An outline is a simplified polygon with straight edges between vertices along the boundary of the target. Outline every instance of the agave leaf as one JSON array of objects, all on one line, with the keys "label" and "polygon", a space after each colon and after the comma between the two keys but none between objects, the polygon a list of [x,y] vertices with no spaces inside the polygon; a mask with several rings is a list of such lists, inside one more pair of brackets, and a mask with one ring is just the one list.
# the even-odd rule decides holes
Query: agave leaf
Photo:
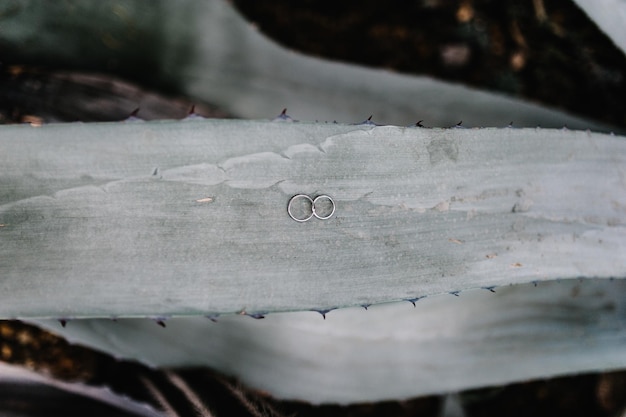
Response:
[{"label": "agave leaf", "polygon": [[58,415],[80,415],[89,409],[89,415],[96,416],[109,416],[109,415],[134,417],[166,417],[164,413],[158,411],[148,404],[135,401],[126,396],[117,394],[106,387],[98,387],[76,382],[72,383],[55,379],[50,376],[37,373],[24,367],[13,366],[0,361],[0,405],[4,415],[19,417],[48,416],[54,413]]},{"label": "agave leaf", "polygon": [[[191,315],[218,313],[326,309],[407,299],[431,294],[554,279],[626,277],[626,185],[624,175],[626,141],[620,137],[582,132],[527,129],[436,129],[228,121],[201,121],[190,123],[179,122],[5,127],[0,133],[0,234],[0,281],[3,292],[0,317],[109,317]],[[331,219],[297,223],[286,214],[289,199],[297,193],[331,195],[337,208]]]},{"label": "agave leaf", "polygon": [[579,7],[584,10],[587,14],[611,39],[622,51],[626,53],[626,32],[625,28],[626,20],[626,2],[619,0],[574,0]]},{"label": "agave leaf", "polygon": [[422,118],[427,126],[453,126],[461,120],[471,126],[504,126],[512,120],[516,126],[611,130],[605,126],[543,107],[499,95],[434,80],[428,77],[417,77],[317,59],[286,50],[261,35],[224,0],[205,1],[187,0],[175,2],[160,0],[147,3],[140,1],[119,2],[114,0],[75,3],[26,1],[11,4],[0,20],[0,43],[7,61],[95,71],[111,71],[138,81],[219,105],[230,113],[245,118],[267,117],[269,109],[288,107],[292,114],[312,120],[359,121],[374,113],[377,120],[399,125],[411,124]]},{"label": "agave leaf", "polygon": [[[121,356],[167,366],[210,364],[282,397],[344,402],[405,397],[588,370],[623,368],[623,281],[555,282],[562,277],[626,278],[624,138],[573,131],[495,129],[422,130],[386,127],[238,122],[168,123],[7,127],[0,134],[0,317],[31,318],[197,315],[242,311],[321,310],[493,286],[498,293],[468,291],[419,301],[415,315],[403,317],[410,304],[382,306],[373,312],[343,310],[331,313],[336,326],[304,312],[268,316],[264,323],[230,316],[213,328],[199,317],[172,320],[165,331],[147,320],[75,321],[67,327],[68,336]],[[224,1],[190,2],[116,3],[20,3],[2,17],[0,36],[5,53],[31,57],[30,62],[93,69],[121,65],[120,73],[219,104],[244,117],[266,116],[269,105],[323,120],[360,120],[375,111],[378,119],[405,124],[423,118],[430,125],[454,125],[460,118],[473,125],[562,126],[599,129],[604,127],[537,106],[436,81],[317,60],[285,51],[257,34]],[[286,214],[287,200],[297,192],[330,194],[337,203],[337,212],[331,220],[295,224]],[[137,54],[138,43],[115,42],[128,33],[141,34],[145,54]],[[539,286],[499,286],[539,280]],[[58,322],[39,323],[60,330]],[[154,71],[145,75],[146,61]]]},{"label": "agave leaf", "polygon": [[172,318],[164,330],[149,320],[133,319],[117,320],[76,320],[63,329],[54,321],[38,321],[39,325],[60,333],[71,340],[128,358],[135,358],[156,366],[191,366],[206,365],[238,377],[251,386],[271,393],[280,398],[307,400],[314,403],[346,403],[408,398],[422,395],[454,391],[580,372],[626,368],[626,353],[623,348],[626,338],[626,282],[622,280],[571,280],[500,288],[494,293],[485,290],[467,291],[456,297],[446,294],[417,301],[415,308],[407,302],[361,308],[332,311],[324,321],[318,314],[311,312],[271,314],[261,321],[238,316],[220,317],[215,324],[202,317]]}]

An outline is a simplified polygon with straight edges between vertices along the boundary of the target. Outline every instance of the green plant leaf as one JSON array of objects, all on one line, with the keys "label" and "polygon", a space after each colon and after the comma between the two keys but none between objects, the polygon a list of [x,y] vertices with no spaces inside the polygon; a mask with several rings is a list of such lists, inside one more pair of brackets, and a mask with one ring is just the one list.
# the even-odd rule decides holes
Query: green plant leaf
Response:
[{"label": "green plant leaf", "polygon": [[505,126],[512,121],[516,127],[564,127],[607,131],[613,128],[540,106],[501,95],[443,82],[427,77],[417,77],[317,59],[286,50],[261,35],[226,2],[219,0],[206,1],[188,0],[173,2],[160,0],[147,3],[139,1],[120,3],[114,0],[106,0],[96,3],[76,3],[25,1],[13,4],[0,20],[0,43],[3,47],[5,59],[22,63],[95,71],[110,71],[145,84],[156,85],[162,90],[175,92],[219,105],[230,113],[245,118],[265,118],[271,112],[287,107],[294,116],[309,120],[359,122],[374,112],[375,118],[389,124],[408,125],[423,119],[426,126],[451,127],[463,120],[469,126]]},{"label": "green plant leaf", "polygon": [[[434,129],[240,121],[174,122],[2,127],[0,138],[0,317],[28,319],[195,316],[170,320],[164,330],[148,320],[74,320],[62,331],[70,338],[118,355],[162,366],[211,365],[281,397],[321,402],[347,402],[407,397],[583,371],[624,368],[624,280],[626,274],[625,138],[563,129]],[[289,107],[291,112],[312,119],[358,121],[375,111],[376,119],[404,125],[423,118],[428,125],[452,126],[462,119],[471,125],[549,126],[601,130],[610,128],[516,100],[431,80],[318,60],[287,52],[259,35],[223,1],[137,3],[14,3],[2,17],[0,37],[5,55],[25,57],[25,62],[95,70],[107,67],[127,77],[218,104],[243,117],[266,117],[269,109]],[[328,194],[337,202],[337,212],[328,221],[293,222],[286,212],[288,201],[295,193]],[[325,321],[312,312],[448,293],[418,301],[414,311],[409,303],[333,311]],[[214,326],[200,315],[241,312],[253,315],[295,310],[299,313],[275,314],[260,322],[229,315]],[[40,325],[62,332],[57,321],[36,320]]]},{"label": "green plant leaf", "polygon": [[[4,127],[0,133],[0,224],[0,280],[4,295],[0,308],[0,317],[109,317],[191,315],[219,313],[325,309],[405,299],[433,294],[551,279],[626,277],[625,198],[623,172],[626,141],[620,137],[583,132],[537,129],[438,129],[231,121],[200,121],[192,123],[174,122]],[[337,208],[331,219],[297,223],[288,216],[287,203],[294,194],[331,195]]]},{"label": "green plant leaf", "polygon": [[138,359],[155,366],[207,366],[238,377],[251,386],[281,398],[297,399],[317,403],[347,403],[409,398],[574,373],[623,369],[626,365],[626,354],[623,348],[626,338],[626,282],[622,280],[569,280],[498,288],[495,293],[484,290],[466,291],[457,297],[447,294],[419,300],[414,307],[407,302],[360,308],[331,311],[325,321],[315,312],[271,314],[261,321],[239,316],[220,317],[215,324],[203,317],[172,318],[164,329],[147,319],[71,321],[63,330],[56,321],[37,323],[76,342],[93,346],[121,357]]},{"label": "green plant leaf", "polygon": [[574,0],[579,7],[585,11],[588,15],[611,39],[622,51],[626,53],[626,32],[624,26],[626,19],[626,5],[623,1],[617,0]]}]

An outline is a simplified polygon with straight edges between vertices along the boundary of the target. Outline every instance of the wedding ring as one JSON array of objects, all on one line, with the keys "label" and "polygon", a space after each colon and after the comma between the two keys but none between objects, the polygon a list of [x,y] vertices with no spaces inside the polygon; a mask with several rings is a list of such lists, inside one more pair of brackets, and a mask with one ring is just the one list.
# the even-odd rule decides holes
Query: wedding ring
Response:
[{"label": "wedding ring", "polygon": [[[326,195],[321,195],[316,197],[313,201],[312,208],[313,216],[321,220],[325,220],[330,218],[334,214],[336,207],[334,202],[330,196]],[[332,208],[329,214],[325,216],[320,216],[318,213],[316,204],[317,204],[320,199],[327,199],[330,203],[332,206]]]},{"label": "wedding ring", "polygon": [[[336,209],[335,201],[329,195],[320,195],[313,199],[307,195],[303,194],[297,194],[290,199],[287,209],[289,216],[294,220],[298,222],[305,222],[309,220],[313,217],[315,217],[320,220],[326,220],[332,217]],[[309,202],[311,213],[307,216],[301,216],[293,213],[295,212],[294,203],[298,200],[305,200],[304,203]],[[324,211],[328,212],[328,209],[322,211],[322,207],[329,204],[322,204],[326,199],[330,204],[330,212],[326,215]]]},{"label": "wedding ring", "polygon": [[[305,222],[309,220],[314,216],[315,212],[313,208],[315,202],[307,195],[303,194],[294,195],[290,200],[288,204],[288,208],[287,208],[289,216],[294,220],[298,222]],[[309,201],[311,206],[311,214],[306,217],[299,218],[294,215],[292,211],[293,207],[293,203],[299,199],[304,199]]]}]

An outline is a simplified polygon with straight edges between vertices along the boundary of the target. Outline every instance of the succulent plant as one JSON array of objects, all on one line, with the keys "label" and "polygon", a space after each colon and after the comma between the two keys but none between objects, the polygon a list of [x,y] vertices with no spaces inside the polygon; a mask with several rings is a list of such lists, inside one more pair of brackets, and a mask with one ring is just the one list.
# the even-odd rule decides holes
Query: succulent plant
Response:
[{"label": "succulent plant", "polygon": [[[253,31],[225,2],[188,2],[151,4],[106,2],[79,4],[23,2],[3,22],[0,38],[4,45],[29,46],[23,57],[90,69],[124,56],[118,72],[136,78],[147,63],[131,54],[126,42],[106,54],[84,26],[87,15],[111,30],[100,36],[114,43],[118,36],[152,41],[149,81],[191,96],[215,102],[234,113],[253,119],[293,101],[298,112],[322,120],[357,120],[375,105],[383,120],[406,125],[417,111],[442,128],[403,127],[319,122],[295,122],[284,113],[277,121],[205,120],[4,126],[0,130],[0,317],[28,321],[100,350],[160,367],[210,366],[282,398],[341,403],[404,398],[571,373],[624,368],[626,289],[626,143],[623,136],[606,133],[611,127],[505,97],[427,79],[323,61],[285,51]],[[298,194],[331,196],[334,211],[329,218],[296,223],[288,214],[289,199]],[[495,126],[514,118],[516,127],[457,129],[458,113],[482,126]],[[38,29],[69,13],[68,25],[55,28],[41,44]],[[206,31],[196,29],[205,17]],[[128,21],[136,32],[124,31]]]}]

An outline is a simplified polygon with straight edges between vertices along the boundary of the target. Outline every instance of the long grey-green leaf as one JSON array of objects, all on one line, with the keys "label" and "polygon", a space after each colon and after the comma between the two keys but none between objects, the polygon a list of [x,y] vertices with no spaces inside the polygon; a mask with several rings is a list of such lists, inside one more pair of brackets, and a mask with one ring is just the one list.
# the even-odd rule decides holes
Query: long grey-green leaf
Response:
[{"label": "long grey-green leaf", "polygon": [[[89,406],[85,406],[85,399],[90,399],[95,401],[89,405],[101,413],[100,407],[112,406],[109,412],[118,411],[115,415],[143,417],[168,417],[163,413],[158,411],[146,403],[135,402],[127,396],[120,395],[105,387],[97,387],[77,382],[73,383],[60,380],[48,375],[36,372],[27,368],[0,362],[0,388],[9,388],[0,395],[3,414],[16,417],[30,417],[38,415],[51,415],[50,408],[54,408],[54,412],[64,415],[71,415],[84,412]],[[97,412],[89,408],[90,413]],[[17,400],[13,397],[21,398],[23,400]]]},{"label": "long grey-green leaf", "polygon": [[[528,129],[435,129],[229,121],[186,122],[4,127],[0,133],[0,317],[72,317],[155,316],[320,309],[376,303],[444,292],[561,278],[626,277],[626,186],[625,177],[626,142],[620,137],[583,132]],[[328,194],[336,201],[336,213],[330,220],[293,221],[286,212],[288,200],[296,193]]]},{"label": "long grey-green leaf", "polygon": [[249,385],[279,397],[319,402],[368,402],[450,392],[567,374],[624,369],[626,365],[626,280],[571,280],[558,282],[509,286],[492,292],[481,290],[462,292],[458,298],[445,294],[417,301],[415,308],[408,302],[361,308],[332,311],[325,320],[313,312],[273,314],[260,321],[238,316],[221,317],[216,324],[202,317],[176,318],[168,321],[165,330],[146,319],[108,320],[75,320],[62,329],[56,321],[37,323],[72,340],[127,358],[134,358],[157,366],[208,366],[236,376]]},{"label": "long grey-green leaf", "polygon": [[626,52],[626,32],[624,28],[626,24],[626,2],[619,0],[574,0],[580,8],[582,8],[588,15],[611,39],[625,54]]},{"label": "long grey-green leaf", "polygon": [[376,120],[402,125],[423,119],[427,126],[452,126],[462,120],[469,126],[504,126],[512,120],[516,126],[611,130],[605,126],[557,111],[504,96],[438,81],[428,77],[417,77],[312,58],[284,49],[260,34],[224,0],[183,0],[175,2],[159,0],[149,2],[108,0],[72,3],[24,0],[9,5],[0,17],[0,41],[5,59],[16,62],[95,71],[108,71],[216,104],[236,115],[246,118],[260,118],[286,107],[299,119],[358,122],[374,112]]}]

